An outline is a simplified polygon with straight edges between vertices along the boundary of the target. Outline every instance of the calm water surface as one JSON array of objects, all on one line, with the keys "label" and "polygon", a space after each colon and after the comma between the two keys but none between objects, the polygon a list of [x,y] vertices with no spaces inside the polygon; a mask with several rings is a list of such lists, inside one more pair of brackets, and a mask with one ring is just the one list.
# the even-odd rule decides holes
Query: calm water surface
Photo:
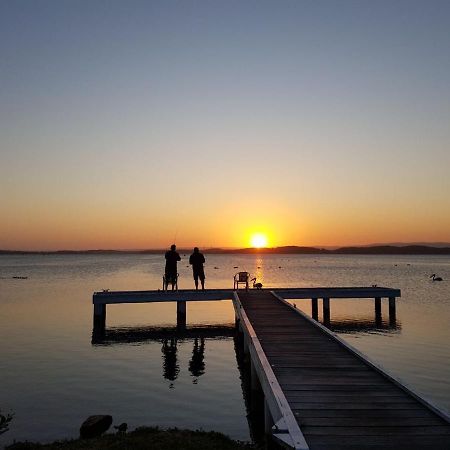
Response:
[{"label": "calm water surface", "polygon": [[[106,340],[92,345],[92,292],[103,289],[127,290],[160,288],[164,263],[161,255],[65,256],[37,256],[0,256],[0,410],[16,412],[11,430],[0,437],[0,447],[17,439],[46,441],[77,436],[80,423],[90,414],[112,414],[116,423],[127,422],[131,429],[141,425],[173,426],[221,431],[236,439],[249,440],[250,436],[233,341],[229,328],[234,322],[233,306],[230,301],[188,303],[188,326],[193,332],[175,340],[173,330],[176,321],[174,304],[129,305],[108,305]],[[231,287],[235,266],[255,274],[265,287],[358,286],[374,284],[402,289],[402,297],[397,303],[397,322],[389,324],[387,309],[383,299],[382,322],[375,320],[373,300],[335,300],[331,302],[331,328],[352,344],[442,408],[450,410],[450,256],[378,256],[206,255],[207,287]],[[193,284],[185,256],[180,264],[180,288],[191,288]],[[310,302],[299,300],[297,306],[310,315]],[[448,281],[432,283],[428,277],[434,272]],[[29,276],[27,280],[12,279],[13,276]]]}]

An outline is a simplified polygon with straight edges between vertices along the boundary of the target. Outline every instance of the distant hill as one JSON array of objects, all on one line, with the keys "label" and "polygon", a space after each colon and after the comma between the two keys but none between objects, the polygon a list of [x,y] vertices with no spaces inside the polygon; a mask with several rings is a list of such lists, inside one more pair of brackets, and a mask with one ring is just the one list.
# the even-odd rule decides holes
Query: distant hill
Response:
[{"label": "distant hill", "polygon": [[[230,249],[213,248],[201,250],[205,253],[210,254],[314,254],[375,255],[450,255],[450,245],[444,247],[438,247],[426,245],[377,245],[373,246],[352,246],[329,249],[315,247],[295,246],[286,246],[260,249],[252,248]],[[129,250],[84,250],[36,251],[24,251],[0,250],[0,255],[25,255],[29,254],[52,255],[75,255],[82,254],[86,255],[107,254],[162,254],[167,250],[163,249]],[[186,249],[181,248],[177,251],[182,254],[191,254],[192,248]]]},{"label": "distant hill", "polygon": [[429,255],[450,254],[450,247],[436,247],[421,245],[410,245],[398,246],[386,245],[384,246],[360,247],[343,247],[330,251],[330,253],[343,254],[370,254],[393,255],[411,254],[422,255]]}]

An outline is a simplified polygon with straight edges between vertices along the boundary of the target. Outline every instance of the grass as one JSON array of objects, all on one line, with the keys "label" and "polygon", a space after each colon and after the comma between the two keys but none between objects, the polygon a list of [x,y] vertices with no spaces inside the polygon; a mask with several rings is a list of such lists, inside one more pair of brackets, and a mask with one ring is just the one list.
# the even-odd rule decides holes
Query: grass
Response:
[{"label": "grass", "polygon": [[142,427],[125,434],[106,434],[98,438],[90,439],[76,439],[72,440],[58,441],[48,444],[43,444],[27,442],[21,442],[5,447],[5,450],[30,450],[34,449],[45,450],[137,450],[172,450],[176,449],[183,450],[244,450],[255,449],[252,445],[233,440],[223,434],[216,432],[212,432],[181,430],[175,428],[166,430],[155,427]]}]

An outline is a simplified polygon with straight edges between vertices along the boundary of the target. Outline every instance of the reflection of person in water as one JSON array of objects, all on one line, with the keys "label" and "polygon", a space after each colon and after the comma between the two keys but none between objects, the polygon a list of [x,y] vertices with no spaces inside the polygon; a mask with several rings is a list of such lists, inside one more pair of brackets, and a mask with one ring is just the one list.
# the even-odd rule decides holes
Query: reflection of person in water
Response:
[{"label": "reflection of person in water", "polygon": [[191,361],[189,361],[189,370],[191,374],[195,378],[192,383],[196,384],[199,377],[205,373],[204,353],[205,347],[205,342],[204,338],[200,338],[200,346],[197,338],[195,338]]},{"label": "reflection of person in water", "polygon": [[[164,339],[161,351],[162,351],[163,355],[163,374],[164,378],[172,382],[175,381],[178,376],[180,369],[177,360],[177,342],[176,338],[169,339]],[[171,383],[170,388],[174,387],[173,383]]]}]

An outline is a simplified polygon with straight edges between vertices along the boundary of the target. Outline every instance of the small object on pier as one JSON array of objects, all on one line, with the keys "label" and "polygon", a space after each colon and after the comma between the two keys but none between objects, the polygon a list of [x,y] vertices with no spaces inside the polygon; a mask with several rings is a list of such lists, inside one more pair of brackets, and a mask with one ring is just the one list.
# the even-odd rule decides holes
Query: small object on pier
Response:
[{"label": "small object on pier", "polygon": [[246,291],[248,288],[250,273],[246,272],[238,272],[238,273],[234,275],[234,284],[233,289],[235,290],[239,288],[239,284],[245,284]]},{"label": "small object on pier", "polygon": [[216,269],[216,270],[220,268],[215,266],[214,269]]},{"label": "small object on pier", "polygon": [[28,277],[26,276],[14,276],[11,278],[16,279],[28,279]]},{"label": "small object on pier", "polygon": [[257,269],[261,269],[260,265],[259,267],[258,265]]},{"label": "small object on pier", "polygon": [[109,289],[103,289],[102,292],[109,292]]},{"label": "small object on pier", "polygon": [[118,433],[122,434],[126,433],[128,426],[128,424],[124,422],[125,423],[122,423],[118,426],[114,426],[114,427],[118,432]]},{"label": "small object on pier", "polygon": [[279,266],[278,268],[281,269],[283,267]]},{"label": "small object on pier", "polygon": [[377,284],[374,284],[370,287],[375,288],[377,287]]},{"label": "small object on pier", "polygon": [[109,429],[112,423],[112,415],[94,415],[88,417],[83,423],[80,428],[80,437],[84,439],[98,437]]},{"label": "small object on pier", "polygon": [[440,277],[437,277],[436,274],[433,274],[429,277],[432,278],[432,281],[442,281],[444,280]]},{"label": "small object on pier", "polygon": [[263,286],[261,282],[256,283],[256,278],[252,278],[251,281],[253,281],[253,288],[260,289],[262,289]]},{"label": "small object on pier", "polygon": [[232,267],[235,269],[236,269],[239,267],[237,266]]}]

